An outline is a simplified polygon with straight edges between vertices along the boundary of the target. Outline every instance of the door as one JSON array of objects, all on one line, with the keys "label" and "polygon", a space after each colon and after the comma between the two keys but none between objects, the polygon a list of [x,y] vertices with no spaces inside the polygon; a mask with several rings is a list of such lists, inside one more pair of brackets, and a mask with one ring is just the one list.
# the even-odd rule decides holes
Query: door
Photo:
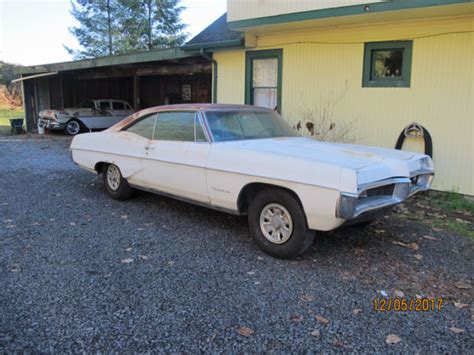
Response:
[{"label": "door", "polygon": [[209,196],[206,182],[205,167],[209,151],[210,145],[204,135],[198,113],[194,111],[171,111],[158,113],[153,139],[145,148],[145,153],[143,161],[146,183],[149,188],[187,199],[205,203],[209,203]]},{"label": "door", "polygon": [[146,188],[147,186],[143,169],[143,158],[145,154],[145,148],[151,141],[155,127],[157,114],[151,114],[140,119],[122,131],[110,135],[109,141],[104,142],[108,146],[110,150],[116,154],[114,160],[119,167],[124,177],[132,185]]}]

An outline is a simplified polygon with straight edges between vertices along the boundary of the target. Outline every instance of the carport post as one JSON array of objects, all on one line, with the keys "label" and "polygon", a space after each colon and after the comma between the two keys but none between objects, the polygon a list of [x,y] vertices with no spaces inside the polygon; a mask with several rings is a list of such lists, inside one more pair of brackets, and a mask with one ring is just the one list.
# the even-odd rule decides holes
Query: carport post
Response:
[{"label": "carport post", "polygon": [[136,112],[137,111],[140,109],[140,80],[138,75],[136,73],[133,77],[133,106]]}]

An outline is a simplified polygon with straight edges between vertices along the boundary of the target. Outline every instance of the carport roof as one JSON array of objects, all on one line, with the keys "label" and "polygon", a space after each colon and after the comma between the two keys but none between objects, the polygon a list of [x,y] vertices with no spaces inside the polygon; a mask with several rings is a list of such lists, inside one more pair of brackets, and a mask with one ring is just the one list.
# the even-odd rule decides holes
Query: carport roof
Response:
[{"label": "carport roof", "polygon": [[110,56],[95,58],[73,61],[48,64],[23,67],[18,68],[14,71],[18,74],[27,75],[42,73],[53,72],[69,71],[82,69],[86,69],[118,65],[146,62],[168,60],[197,56],[195,53],[185,51],[180,48],[169,48],[142,52],[136,52],[127,54]]}]

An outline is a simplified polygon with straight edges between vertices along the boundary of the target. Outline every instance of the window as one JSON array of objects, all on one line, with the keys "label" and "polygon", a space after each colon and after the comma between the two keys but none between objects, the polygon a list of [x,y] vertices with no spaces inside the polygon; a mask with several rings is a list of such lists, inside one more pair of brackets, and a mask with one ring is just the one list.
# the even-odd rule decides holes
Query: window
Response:
[{"label": "window", "polygon": [[363,87],[410,87],[412,52],[412,41],[399,41],[395,42],[374,42],[365,44],[363,76]]},{"label": "window", "polygon": [[127,132],[133,133],[141,136],[148,139],[152,139],[156,121],[157,116],[156,114],[152,114],[152,115],[146,117],[142,119],[126,129]]},{"label": "window", "polygon": [[154,137],[155,140],[182,141],[189,141],[194,142],[194,132],[195,112],[183,112],[176,111],[174,112],[169,112],[159,113],[156,125]]},{"label": "window", "polygon": [[196,142],[207,142],[207,140],[202,127],[199,121],[198,116],[197,114],[195,120],[196,138]]},{"label": "window", "polygon": [[109,110],[110,108],[110,102],[108,101],[100,101],[99,105],[101,110]]},{"label": "window", "polygon": [[281,112],[281,93],[282,71],[282,49],[277,50],[255,51],[250,51],[246,53],[246,104],[249,104],[274,109]]},{"label": "window", "polygon": [[117,102],[113,101],[112,104],[113,110],[125,110],[125,104],[121,102]]},{"label": "window", "polygon": [[206,112],[206,117],[215,142],[239,140],[272,138],[283,137],[294,137],[298,135],[290,125],[281,117],[275,112],[265,110],[257,111],[244,110],[242,111],[210,111]]},{"label": "window", "polygon": [[79,106],[81,108],[95,109],[95,105],[94,101],[90,100],[85,100],[81,102]]}]

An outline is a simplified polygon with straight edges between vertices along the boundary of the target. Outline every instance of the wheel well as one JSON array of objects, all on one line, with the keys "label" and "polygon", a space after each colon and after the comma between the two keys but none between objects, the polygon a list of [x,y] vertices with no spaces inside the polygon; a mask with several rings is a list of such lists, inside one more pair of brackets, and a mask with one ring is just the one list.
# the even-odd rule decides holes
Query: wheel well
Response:
[{"label": "wheel well", "polygon": [[301,201],[298,195],[293,191],[287,188],[276,185],[269,184],[263,183],[250,183],[243,187],[239,194],[237,204],[239,213],[243,214],[247,214],[249,206],[252,200],[256,195],[256,194],[265,189],[276,189],[284,191],[289,193],[294,196],[301,205]]},{"label": "wheel well", "polygon": [[101,174],[103,171],[105,167],[108,163],[104,162],[99,162],[95,164],[94,169],[98,174]]}]

